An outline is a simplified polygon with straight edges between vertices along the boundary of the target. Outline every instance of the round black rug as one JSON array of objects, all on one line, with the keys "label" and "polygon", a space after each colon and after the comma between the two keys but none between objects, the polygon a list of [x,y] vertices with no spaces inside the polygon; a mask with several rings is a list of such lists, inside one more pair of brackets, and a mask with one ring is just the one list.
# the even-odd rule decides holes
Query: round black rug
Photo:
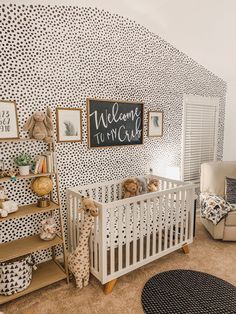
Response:
[{"label": "round black rug", "polygon": [[142,292],[142,303],[145,313],[150,314],[231,314],[236,314],[236,287],[225,281],[209,274],[190,270],[183,270],[174,270],[161,273],[153,277],[146,283]]}]

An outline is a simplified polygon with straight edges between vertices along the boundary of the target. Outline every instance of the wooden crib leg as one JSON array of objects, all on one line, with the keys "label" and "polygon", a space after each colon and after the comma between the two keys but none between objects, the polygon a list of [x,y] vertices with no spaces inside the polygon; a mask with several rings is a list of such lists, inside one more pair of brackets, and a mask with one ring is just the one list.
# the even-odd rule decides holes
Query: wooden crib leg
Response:
[{"label": "wooden crib leg", "polygon": [[182,247],[182,251],[183,249],[184,254],[188,254],[190,252],[189,247],[189,245],[188,244],[184,244]]},{"label": "wooden crib leg", "polygon": [[111,293],[117,281],[117,279],[114,279],[109,282],[105,284],[104,288],[104,292],[106,295]]}]

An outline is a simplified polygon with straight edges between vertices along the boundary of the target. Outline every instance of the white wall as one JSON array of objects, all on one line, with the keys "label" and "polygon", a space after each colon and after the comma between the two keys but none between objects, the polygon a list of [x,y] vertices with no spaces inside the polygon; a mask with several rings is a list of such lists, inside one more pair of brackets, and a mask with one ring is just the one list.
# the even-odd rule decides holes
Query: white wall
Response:
[{"label": "white wall", "polygon": [[235,160],[236,162],[236,80],[228,83],[228,89],[226,103],[226,112],[225,121],[224,150],[223,159],[228,161]]}]

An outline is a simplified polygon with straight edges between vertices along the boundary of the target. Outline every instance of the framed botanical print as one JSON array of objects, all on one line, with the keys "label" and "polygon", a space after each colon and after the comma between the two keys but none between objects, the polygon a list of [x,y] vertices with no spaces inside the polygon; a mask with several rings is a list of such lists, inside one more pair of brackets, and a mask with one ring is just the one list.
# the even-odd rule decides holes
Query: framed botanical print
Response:
[{"label": "framed botanical print", "polygon": [[57,136],[58,142],[82,142],[82,109],[74,108],[57,108],[56,112],[57,114]]},{"label": "framed botanical print", "polygon": [[159,111],[149,111],[148,114],[148,136],[151,137],[159,137],[163,136],[163,112]]},{"label": "framed botanical print", "polygon": [[0,100],[0,140],[3,139],[18,139],[19,137],[18,121],[16,104],[14,101]]}]

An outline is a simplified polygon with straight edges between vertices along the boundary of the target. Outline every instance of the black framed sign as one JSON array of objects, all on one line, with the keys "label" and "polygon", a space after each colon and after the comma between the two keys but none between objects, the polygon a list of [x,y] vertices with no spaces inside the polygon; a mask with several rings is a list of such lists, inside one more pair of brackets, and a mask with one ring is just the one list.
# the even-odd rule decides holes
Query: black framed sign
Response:
[{"label": "black framed sign", "polygon": [[111,100],[91,99],[87,99],[88,139],[88,148],[98,148],[115,146],[143,144],[143,103],[135,102],[130,102]]}]

